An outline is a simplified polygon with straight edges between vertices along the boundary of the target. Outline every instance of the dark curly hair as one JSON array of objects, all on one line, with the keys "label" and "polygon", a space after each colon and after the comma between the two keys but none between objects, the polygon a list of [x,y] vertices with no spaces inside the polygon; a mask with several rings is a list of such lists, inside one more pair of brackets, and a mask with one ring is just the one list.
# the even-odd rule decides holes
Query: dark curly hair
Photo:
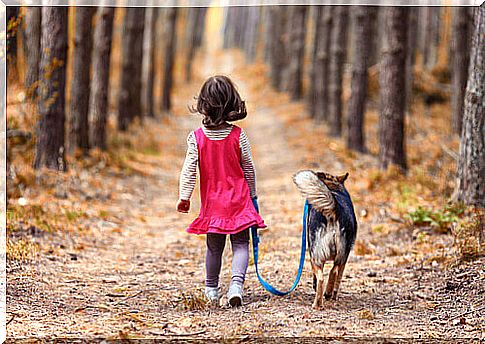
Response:
[{"label": "dark curly hair", "polygon": [[196,97],[197,101],[196,107],[191,107],[190,110],[193,113],[201,113],[204,117],[202,122],[205,127],[210,128],[215,128],[226,122],[241,120],[247,116],[245,102],[241,98],[233,82],[227,76],[219,75],[208,78],[202,86],[198,97]]}]

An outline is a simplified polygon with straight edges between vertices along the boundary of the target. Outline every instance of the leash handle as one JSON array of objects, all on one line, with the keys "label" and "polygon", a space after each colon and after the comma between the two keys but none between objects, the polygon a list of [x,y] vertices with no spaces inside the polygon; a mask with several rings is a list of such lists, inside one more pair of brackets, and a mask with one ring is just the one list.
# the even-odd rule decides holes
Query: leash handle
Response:
[{"label": "leash handle", "polygon": [[[257,227],[252,227],[251,231],[253,246],[254,263],[258,279],[261,284],[266,290],[275,295],[279,296],[283,296],[288,294],[292,292],[297,286],[300,280],[303,270],[304,263],[305,259],[306,249],[306,240],[307,224],[309,208],[310,206],[306,200],[305,202],[303,216],[303,218],[301,249],[299,266],[297,275],[293,284],[289,291],[281,291],[277,289],[265,281],[261,276],[259,272],[258,265],[258,248],[260,239],[259,239]],[[259,213],[259,209],[256,198],[253,199],[253,204],[255,204],[255,208]]]}]

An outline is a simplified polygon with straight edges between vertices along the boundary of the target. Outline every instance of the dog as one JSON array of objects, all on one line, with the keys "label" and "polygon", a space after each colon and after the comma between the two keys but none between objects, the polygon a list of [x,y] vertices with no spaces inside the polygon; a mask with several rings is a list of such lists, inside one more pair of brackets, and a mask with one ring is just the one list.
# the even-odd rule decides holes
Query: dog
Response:
[{"label": "dog", "polygon": [[[316,172],[305,170],[297,173],[293,176],[293,180],[299,190],[306,199],[310,205],[307,224],[307,236],[313,274],[313,286],[316,293],[312,307],[317,310],[323,306],[323,295],[326,300],[332,299],[336,301],[339,288],[347,260],[356,238],[357,230],[357,223],[352,201],[344,183],[349,174],[336,176],[323,172]],[[325,292],[323,294],[323,285],[324,279],[323,270],[326,260],[335,262],[329,274]]]}]

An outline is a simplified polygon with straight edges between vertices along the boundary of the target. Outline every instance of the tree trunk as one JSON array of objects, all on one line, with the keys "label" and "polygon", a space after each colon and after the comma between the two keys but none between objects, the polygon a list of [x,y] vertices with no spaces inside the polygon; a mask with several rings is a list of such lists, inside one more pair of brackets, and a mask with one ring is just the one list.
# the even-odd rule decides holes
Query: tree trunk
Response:
[{"label": "tree trunk", "polygon": [[188,11],[187,25],[186,28],[185,37],[187,49],[187,55],[185,63],[185,80],[187,83],[191,81],[192,71],[192,64],[195,57],[196,48],[201,45],[202,39],[203,24],[205,20],[206,8],[189,8]]},{"label": "tree trunk", "polygon": [[366,106],[368,79],[368,70],[371,54],[372,43],[373,39],[372,32],[372,19],[377,8],[368,6],[358,6],[355,11],[354,40],[354,59],[352,69],[351,94],[348,106],[347,123],[348,127],[347,140],[347,147],[356,151],[365,152],[364,133],[363,129]]},{"label": "tree trunk", "polygon": [[270,61],[270,75],[272,86],[277,90],[282,90],[282,72],[284,68],[285,60],[284,50],[285,50],[283,34],[284,35],[283,6],[269,6],[270,16],[269,14],[270,19],[268,26],[271,38]]},{"label": "tree trunk", "polygon": [[68,7],[42,7],[42,22],[40,76],[39,101],[39,118],[36,142],[36,154],[34,164],[34,168],[38,169],[42,167],[64,171],[66,170],[64,141],[65,137],[65,96],[66,74],[68,34]]},{"label": "tree trunk", "polygon": [[257,49],[258,37],[259,30],[260,16],[261,7],[257,6],[248,7],[248,14],[246,26],[246,34],[244,48],[246,60],[247,63],[252,63],[255,61]]},{"label": "tree trunk", "polygon": [[423,15],[424,26],[423,28],[424,32],[423,43],[423,62],[425,67],[428,68],[432,67],[436,61],[436,51],[437,43],[439,35],[438,34],[439,15],[440,7],[425,7]]},{"label": "tree trunk", "polygon": [[165,58],[163,62],[162,92],[161,107],[161,112],[169,112],[171,108],[171,92],[173,81],[174,59],[175,55],[176,43],[176,32],[177,12],[178,12],[177,8],[168,8],[166,9],[168,12],[166,18],[167,22],[166,23],[167,27],[166,34]]},{"label": "tree trunk", "polygon": [[328,107],[329,95],[328,91],[329,71],[329,64],[331,37],[335,10],[335,6],[325,6],[324,13],[322,19],[323,20],[322,29],[317,55],[317,63],[315,71],[315,93],[316,97],[315,106],[315,120],[319,122],[328,118]]},{"label": "tree trunk", "polygon": [[468,73],[470,41],[468,37],[471,32],[471,25],[469,24],[472,19],[471,18],[468,7],[457,7],[453,9],[454,13],[452,35],[452,74],[451,76],[453,88],[452,97],[452,123],[453,131],[459,134],[461,133],[463,118],[463,107]]},{"label": "tree trunk", "polygon": [[7,6],[6,9],[7,16],[6,20],[7,28],[7,38],[6,42],[7,58],[7,74],[9,75],[13,69],[16,74],[17,70],[17,36],[20,19],[19,17],[20,7],[16,6]]},{"label": "tree trunk", "polygon": [[130,7],[125,9],[125,16],[123,24],[122,58],[120,84],[118,104],[118,129],[123,131],[127,130],[128,126],[136,116],[142,117],[141,100],[141,87],[143,52],[143,40],[144,26],[145,8],[141,7]]},{"label": "tree trunk", "polygon": [[27,7],[25,10],[24,24],[26,60],[26,71],[24,85],[27,91],[27,97],[32,98],[37,94],[37,90],[39,79],[39,69],[41,49],[40,45],[41,37],[41,17],[42,7]]},{"label": "tree trunk", "polygon": [[344,65],[346,58],[348,30],[348,26],[349,22],[348,17],[348,6],[338,6],[335,10],[335,19],[331,35],[331,43],[329,67],[329,86],[328,91],[329,93],[328,114],[330,129],[330,134],[333,136],[340,136],[342,128],[342,85],[344,70]]},{"label": "tree trunk", "polygon": [[310,117],[315,118],[317,96],[316,91],[316,83],[317,85],[316,75],[317,65],[319,61],[318,57],[319,49],[323,35],[323,17],[326,7],[319,5],[313,7],[313,21],[314,23],[312,43],[313,44],[312,53],[311,68],[309,74],[309,79],[310,85],[308,93],[308,110],[310,114]]},{"label": "tree trunk", "polygon": [[225,9],[224,26],[223,30],[224,34],[223,43],[223,48],[226,49],[231,48],[235,46],[235,34],[236,36],[235,27],[235,22],[237,15],[237,7],[228,7]]},{"label": "tree trunk", "polygon": [[92,91],[90,99],[90,112],[92,120],[91,133],[91,143],[93,147],[97,147],[104,150],[107,148],[106,130],[108,114],[109,76],[113,26],[115,8],[109,7],[102,7],[97,10],[97,21],[94,33],[93,66]]},{"label": "tree trunk", "polygon": [[483,103],[485,96],[485,44],[483,44],[483,37],[485,34],[485,7],[482,6],[474,9],[475,15],[474,24],[474,32],[471,45],[470,62],[468,74],[468,79],[465,96],[463,124],[461,136],[460,149],[458,164],[458,177],[456,189],[456,199],[466,203],[464,204],[485,207],[485,115]]},{"label": "tree trunk", "polygon": [[408,37],[407,45],[406,68],[406,109],[409,114],[412,101],[412,89],[414,77],[414,67],[416,59],[417,34],[418,22],[418,7],[408,7],[409,15],[409,20],[407,37]]},{"label": "tree trunk", "polygon": [[406,171],[406,162],[404,128],[406,61],[407,33],[408,9],[404,7],[389,7],[385,9],[384,28],[384,38],[381,58],[379,75],[380,83],[380,119],[379,128],[380,150],[380,165],[382,169],[386,169],[390,164],[394,164]]},{"label": "tree trunk", "polygon": [[288,81],[288,90],[291,100],[297,100],[301,98],[303,93],[303,85],[302,83],[303,75],[306,31],[306,26],[307,6],[291,6],[289,14],[290,14],[290,21],[292,29],[289,33],[289,58]]},{"label": "tree trunk", "polygon": [[89,149],[89,132],[88,117],[90,90],[90,74],[92,47],[92,19],[95,12],[95,7],[77,7],[75,15],[75,29],[74,42],[73,65],[73,74],[71,87],[70,108],[70,115],[69,150],[72,154],[76,148],[80,148],[85,155]]},{"label": "tree trunk", "polygon": [[144,40],[144,50],[143,81],[143,110],[145,115],[149,117],[155,117],[154,108],[154,89],[155,67],[155,48],[157,43],[156,30],[156,26],[158,15],[158,8],[154,7],[146,9],[146,26]]}]

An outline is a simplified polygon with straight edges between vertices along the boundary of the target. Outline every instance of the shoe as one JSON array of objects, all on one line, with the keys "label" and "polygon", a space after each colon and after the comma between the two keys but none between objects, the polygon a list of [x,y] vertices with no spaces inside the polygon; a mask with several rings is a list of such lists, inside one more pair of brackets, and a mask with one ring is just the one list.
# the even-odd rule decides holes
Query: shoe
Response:
[{"label": "shoe", "polygon": [[229,304],[233,307],[237,307],[242,306],[242,295],[243,289],[242,285],[236,284],[231,284],[228,291],[227,296]]},{"label": "shoe", "polygon": [[206,287],[205,290],[205,296],[209,301],[210,303],[217,304],[219,300],[218,289],[218,287]]}]

